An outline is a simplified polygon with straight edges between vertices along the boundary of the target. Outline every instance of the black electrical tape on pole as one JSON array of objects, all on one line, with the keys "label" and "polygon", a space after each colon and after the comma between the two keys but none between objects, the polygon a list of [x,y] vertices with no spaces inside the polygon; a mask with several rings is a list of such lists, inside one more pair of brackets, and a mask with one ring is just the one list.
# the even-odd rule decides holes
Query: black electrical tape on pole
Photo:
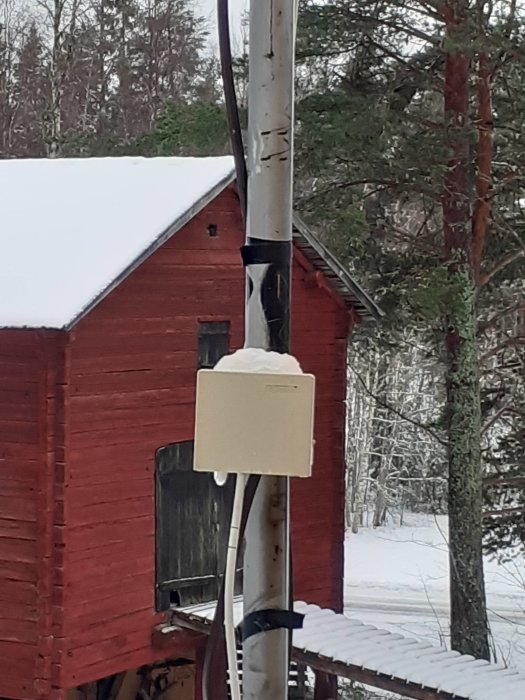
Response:
[{"label": "black electrical tape on pole", "polygon": [[[244,266],[263,264],[280,264],[283,260],[283,245],[288,249],[288,243],[281,241],[272,241],[261,239],[251,238],[247,245],[241,246],[241,255]],[[286,254],[284,259],[288,262]]]},{"label": "black electrical tape on pole", "polygon": [[255,635],[264,632],[282,628],[290,630],[302,628],[305,615],[292,610],[272,609],[266,609],[262,610],[257,610],[247,615],[237,628],[237,637],[242,642]]}]

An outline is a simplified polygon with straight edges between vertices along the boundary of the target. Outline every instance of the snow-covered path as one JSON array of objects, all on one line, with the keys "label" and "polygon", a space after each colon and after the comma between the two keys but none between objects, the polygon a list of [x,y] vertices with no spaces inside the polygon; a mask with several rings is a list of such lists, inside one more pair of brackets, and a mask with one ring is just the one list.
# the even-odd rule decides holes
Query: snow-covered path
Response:
[{"label": "snow-covered path", "polygon": [[[365,622],[432,642],[446,644],[448,640],[448,567],[447,526],[445,517],[408,515],[402,527],[397,526],[362,530],[356,535],[348,535],[346,543],[345,586],[345,613]],[[486,560],[485,569],[489,615],[497,660],[517,667],[525,672],[525,560],[520,557],[502,565],[493,560]]]}]

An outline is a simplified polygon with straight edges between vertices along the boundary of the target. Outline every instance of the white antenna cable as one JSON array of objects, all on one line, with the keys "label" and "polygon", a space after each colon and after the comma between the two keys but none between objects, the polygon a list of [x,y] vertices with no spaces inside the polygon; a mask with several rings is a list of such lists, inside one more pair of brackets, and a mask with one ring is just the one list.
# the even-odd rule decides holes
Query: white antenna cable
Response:
[{"label": "white antenna cable", "polygon": [[239,533],[242,515],[246,475],[237,473],[227,552],[226,562],[224,596],[224,625],[231,696],[231,700],[241,700],[241,693],[238,669],[237,650],[235,631],[234,606],[235,582],[236,567],[239,539]]}]

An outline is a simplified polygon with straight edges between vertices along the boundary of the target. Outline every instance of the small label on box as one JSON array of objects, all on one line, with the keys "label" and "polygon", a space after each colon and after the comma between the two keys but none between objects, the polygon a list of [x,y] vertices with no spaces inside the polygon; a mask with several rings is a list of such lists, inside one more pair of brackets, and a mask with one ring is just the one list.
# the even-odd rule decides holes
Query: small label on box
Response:
[{"label": "small label on box", "polygon": [[298,389],[298,385],[288,385],[270,384],[265,386],[265,390],[269,392],[276,393],[293,393]]}]

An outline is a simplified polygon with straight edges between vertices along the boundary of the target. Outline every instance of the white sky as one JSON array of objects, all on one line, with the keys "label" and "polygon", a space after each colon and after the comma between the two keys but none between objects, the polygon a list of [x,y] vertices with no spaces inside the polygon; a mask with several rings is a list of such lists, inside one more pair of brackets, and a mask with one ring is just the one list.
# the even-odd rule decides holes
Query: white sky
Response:
[{"label": "white sky", "polygon": [[[230,10],[230,22],[232,38],[232,43],[234,51],[240,49],[241,39],[241,18],[244,11],[248,10],[249,6],[249,0],[229,0]],[[217,45],[216,20],[216,10],[217,0],[197,0],[197,4],[202,14],[210,23],[210,41],[215,50]]]}]

